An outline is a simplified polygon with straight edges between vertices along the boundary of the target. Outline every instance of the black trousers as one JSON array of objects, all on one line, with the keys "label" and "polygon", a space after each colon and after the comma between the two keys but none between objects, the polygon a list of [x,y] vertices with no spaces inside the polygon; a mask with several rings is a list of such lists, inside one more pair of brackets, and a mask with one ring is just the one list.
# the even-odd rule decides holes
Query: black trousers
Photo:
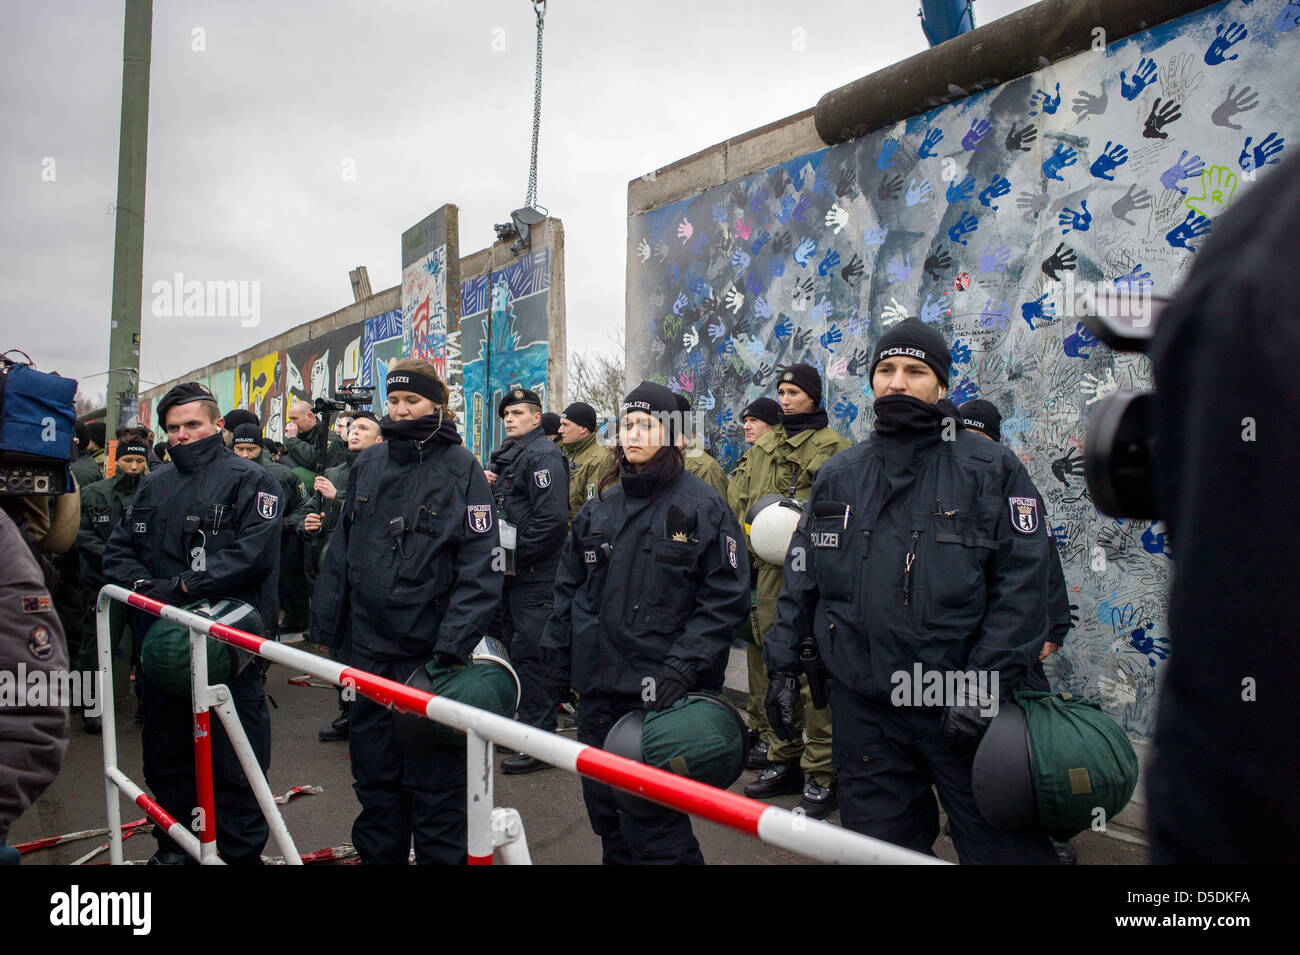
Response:
[{"label": "black trousers", "polygon": [[[197,801],[195,774],[192,702],[188,698],[169,697],[142,676],[142,744],[145,781],[160,804],[183,825],[191,826]],[[269,835],[269,828],[218,715],[210,712],[211,741],[216,817],[215,821],[217,850],[226,864],[258,864]],[[256,659],[229,684],[239,720],[264,773],[270,766],[271,731],[262,670]],[[154,829],[160,851],[184,852],[161,828]]]},{"label": "black trousers", "polygon": [[1036,829],[1006,834],[988,824],[978,811],[971,789],[971,760],[953,752],[942,736],[939,709],[897,707],[868,700],[833,682],[831,700],[833,719],[833,760],[836,766],[840,817],[845,828],[930,855],[939,832],[938,810],[932,787],[936,788],[949,820],[951,835],[962,864],[1058,864],[1058,859],[1045,830]]},{"label": "black trousers", "polygon": [[[352,704],[350,716],[350,758],[361,811],[353,825],[352,840],[364,864],[407,865],[413,840],[418,864],[464,864],[467,856],[466,802],[466,754],[463,747],[445,747],[427,758],[409,759],[400,751],[393,728],[393,712],[359,694]],[[380,661],[371,659],[353,647],[352,666],[403,683],[424,660]]]},{"label": "black trousers", "polygon": [[309,604],[315,581],[315,574],[308,575],[308,564],[309,556],[304,545],[304,537],[295,532],[290,531],[282,533],[281,542],[280,573],[278,587],[279,605],[283,612],[285,624],[281,629],[289,633],[307,630],[309,625]]},{"label": "black trousers", "polygon": [[[691,826],[690,817],[683,813],[660,807],[658,812],[633,815],[619,808],[612,789],[583,777],[582,783],[584,799],[593,831],[602,838],[602,863],[608,865],[650,865],[705,864]],[[594,697],[584,694],[579,702],[577,738],[579,742],[601,747],[611,727],[626,713],[643,705],[639,697]]]},{"label": "black trousers", "polygon": [[554,606],[555,575],[553,571],[536,576],[506,576],[501,607],[501,639],[509,652],[511,662],[520,680],[521,694],[517,715],[519,721],[549,732],[554,732],[557,725],[555,702],[548,692],[543,678],[540,657],[540,639]]}]

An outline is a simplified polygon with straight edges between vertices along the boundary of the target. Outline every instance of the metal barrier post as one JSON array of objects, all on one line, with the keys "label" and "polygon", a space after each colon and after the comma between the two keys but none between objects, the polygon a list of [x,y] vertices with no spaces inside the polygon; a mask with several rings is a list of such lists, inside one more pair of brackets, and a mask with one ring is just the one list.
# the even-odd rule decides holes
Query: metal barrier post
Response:
[{"label": "metal barrier post", "polygon": [[494,851],[492,826],[494,801],[493,794],[493,744],[472,731],[465,733],[466,741],[467,856],[469,865],[492,865]]},{"label": "metal barrier post", "polygon": [[193,714],[193,728],[195,759],[196,793],[198,805],[198,826],[200,849],[200,863],[209,864],[217,860],[213,772],[211,758],[210,716],[209,711],[206,635],[193,629],[189,630]]},{"label": "metal barrier post", "polygon": [[[110,837],[110,864],[121,865],[123,861],[120,808],[118,789],[110,774],[117,770],[115,706],[111,678],[106,679],[105,674],[111,674],[110,619],[112,599],[102,590],[98,597],[96,609],[96,630],[98,665],[96,679],[101,715],[101,740],[104,758],[107,821]],[[107,684],[109,692],[105,695],[104,688]]]}]

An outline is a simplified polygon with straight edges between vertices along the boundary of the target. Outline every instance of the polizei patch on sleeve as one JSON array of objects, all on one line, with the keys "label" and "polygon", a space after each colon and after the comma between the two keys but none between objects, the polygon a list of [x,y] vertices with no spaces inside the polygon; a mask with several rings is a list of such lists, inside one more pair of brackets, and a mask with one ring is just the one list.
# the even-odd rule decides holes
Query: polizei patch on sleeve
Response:
[{"label": "polizei patch on sleeve", "polygon": [[1037,499],[1030,497],[1010,497],[1008,501],[1010,512],[1011,524],[1016,531],[1028,535],[1035,533],[1039,525]]},{"label": "polizei patch on sleeve", "polygon": [[492,526],[492,514],[491,505],[468,505],[467,510],[467,519],[470,530],[478,534],[488,533]]},{"label": "polizei patch on sleeve", "polygon": [[258,492],[257,497],[257,508],[259,515],[265,519],[270,520],[276,517],[279,512],[279,507],[280,503],[279,498],[276,494],[265,492]]},{"label": "polizei patch on sleeve", "polygon": [[534,479],[537,486],[544,489],[550,486],[551,481],[551,477],[549,468],[545,468],[534,472]]},{"label": "polizei patch on sleeve", "polygon": [[737,547],[737,542],[735,538],[727,535],[726,540],[727,554],[730,565],[734,568],[738,568]]}]

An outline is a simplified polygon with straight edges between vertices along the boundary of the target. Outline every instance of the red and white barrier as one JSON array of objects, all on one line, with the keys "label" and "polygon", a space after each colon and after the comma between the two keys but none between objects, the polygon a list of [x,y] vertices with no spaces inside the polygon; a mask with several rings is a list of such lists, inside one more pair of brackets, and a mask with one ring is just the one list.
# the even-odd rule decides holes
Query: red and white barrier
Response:
[{"label": "red and white barrier", "polygon": [[[197,707],[209,691],[238,750],[237,738],[248,748],[225,687],[208,688],[202,634],[340,686],[347,686],[378,703],[459,729],[466,734],[468,856],[470,864],[491,864],[496,851],[504,862],[529,862],[522,824],[517,812],[493,807],[493,743],[674,809],[695,815],[823,862],[869,864],[946,864],[940,860],[717,788],[543,731],[495,714],[219,624],[211,620],[109,584],[100,591],[99,618],[101,672],[108,672],[108,601],[117,600],[189,627],[192,632],[192,673]],[[144,795],[117,770],[110,695],[105,701],[104,740],[110,831],[118,832],[116,786]],[[302,864],[284,828],[256,759],[243,765],[252,786],[267,791],[263,810],[289,864]],[[182,829],[187,852],[203,861],[198,840]],[[112,862],[121,864],[120,843]],[[220,705],[222,690],[230,720]],[[214,825],[210,813],[205,825]]]}]

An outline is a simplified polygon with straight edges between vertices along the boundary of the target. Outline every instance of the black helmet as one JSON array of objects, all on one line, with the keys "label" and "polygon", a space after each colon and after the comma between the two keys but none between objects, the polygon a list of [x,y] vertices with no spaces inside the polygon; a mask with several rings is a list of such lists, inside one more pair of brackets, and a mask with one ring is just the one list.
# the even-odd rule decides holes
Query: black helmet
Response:
[{"label": "black helmet", "polygon": [[975,802],[981,814],[989,824],[1003,831],[1017,831],[1037,825],[1032,756],[1024,711],[1012,701],[1002,703],[980,742],[973,761],[971,784]]},{"label": "black helmet", "polygon": [[[739,713],[716,693],[691,692],[666,710],[650,712],[639,709],[628,712],[611,727],[603,747],[606,751],[721,788],[727,788],[740,777],[748,751],[748,731]],[[615,788],[615,797],[622,809],[634,815],[659,814],[662,808]]]}]

